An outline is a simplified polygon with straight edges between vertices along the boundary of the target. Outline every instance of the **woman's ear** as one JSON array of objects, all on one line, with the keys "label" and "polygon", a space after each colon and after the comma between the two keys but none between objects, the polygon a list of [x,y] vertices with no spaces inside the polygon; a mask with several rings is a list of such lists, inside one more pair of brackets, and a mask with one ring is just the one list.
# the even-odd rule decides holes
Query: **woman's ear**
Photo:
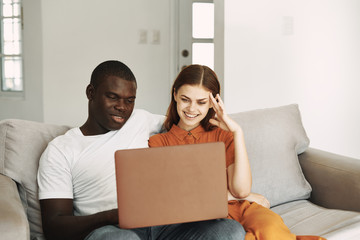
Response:
[{"label": "woman's ear", "polygon": [[176,103],[177,102],[177,98],[176,100],[177,96],[176,89],[174,88],[173,96]]}]

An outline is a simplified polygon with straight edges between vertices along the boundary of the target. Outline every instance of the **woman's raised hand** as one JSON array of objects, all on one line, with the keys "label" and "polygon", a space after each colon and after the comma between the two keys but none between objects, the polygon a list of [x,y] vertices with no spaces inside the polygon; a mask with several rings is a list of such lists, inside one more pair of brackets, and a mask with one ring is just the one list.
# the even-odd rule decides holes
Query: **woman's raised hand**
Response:
[{"label": "woman's raised hand", "polygon": [[210,119],[210,123],[219,127],[220,127],[225,130],[228,131],[234,132],[239,130],[242,131],[239,125],[226,114],[224,104],[219,94],[217,94],[214,98],[211,92],[209,93],[211,104],[216,114],[215,119]]}]

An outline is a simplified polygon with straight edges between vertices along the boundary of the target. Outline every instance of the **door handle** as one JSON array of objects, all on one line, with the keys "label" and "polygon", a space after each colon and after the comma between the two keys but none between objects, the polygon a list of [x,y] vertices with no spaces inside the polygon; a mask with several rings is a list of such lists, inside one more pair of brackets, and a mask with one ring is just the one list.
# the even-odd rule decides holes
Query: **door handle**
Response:
[{"label": "door handle", "polygon": [[184,49],[181,54],[182,54],[183,57],[188,57],[189,55],[189,51],[185,49]]}]

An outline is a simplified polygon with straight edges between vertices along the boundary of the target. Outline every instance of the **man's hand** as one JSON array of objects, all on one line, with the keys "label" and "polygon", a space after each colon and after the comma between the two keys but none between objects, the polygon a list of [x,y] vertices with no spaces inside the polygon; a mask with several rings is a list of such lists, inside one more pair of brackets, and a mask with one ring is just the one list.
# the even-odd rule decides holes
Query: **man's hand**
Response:
[{"label": "man's hand", "polygon": [[73,239],[71,240],[83,239],[94,230],[103,226],[107,225],[118,224],[118,210],[116,209],[106,211],[86,216],[73,216],[73,199],[46,199],[40,201],[42,220],[43,229],[46,239],[52,240],[53,239]]}]

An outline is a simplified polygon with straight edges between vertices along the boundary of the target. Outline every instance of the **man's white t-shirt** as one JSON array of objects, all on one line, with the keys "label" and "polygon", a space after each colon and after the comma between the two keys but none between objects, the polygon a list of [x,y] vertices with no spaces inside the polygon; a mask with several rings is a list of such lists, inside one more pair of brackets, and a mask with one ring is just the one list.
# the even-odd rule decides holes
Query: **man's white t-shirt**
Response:
[{"label": "man's white t-shirt", "polygon": [[148,147],[148,140],[150,136],[160,131],[164,120],[164,116],[156,115],[150,113],[144,110],[135,109],[131,116],[121,129],[116,131],[111,131],[105,134],[90,136],[84,136],[79,128],[74,128],[50,142],[41,157],[39,164],[38,176],[39,194],[39,199],[56,199],[60,198],[73,199],[74,209],[74,215],[87,215],[103,211],[117,208],[117,203],[115,173],[114,155],[115,151],[120,149],[141,148]]}]

